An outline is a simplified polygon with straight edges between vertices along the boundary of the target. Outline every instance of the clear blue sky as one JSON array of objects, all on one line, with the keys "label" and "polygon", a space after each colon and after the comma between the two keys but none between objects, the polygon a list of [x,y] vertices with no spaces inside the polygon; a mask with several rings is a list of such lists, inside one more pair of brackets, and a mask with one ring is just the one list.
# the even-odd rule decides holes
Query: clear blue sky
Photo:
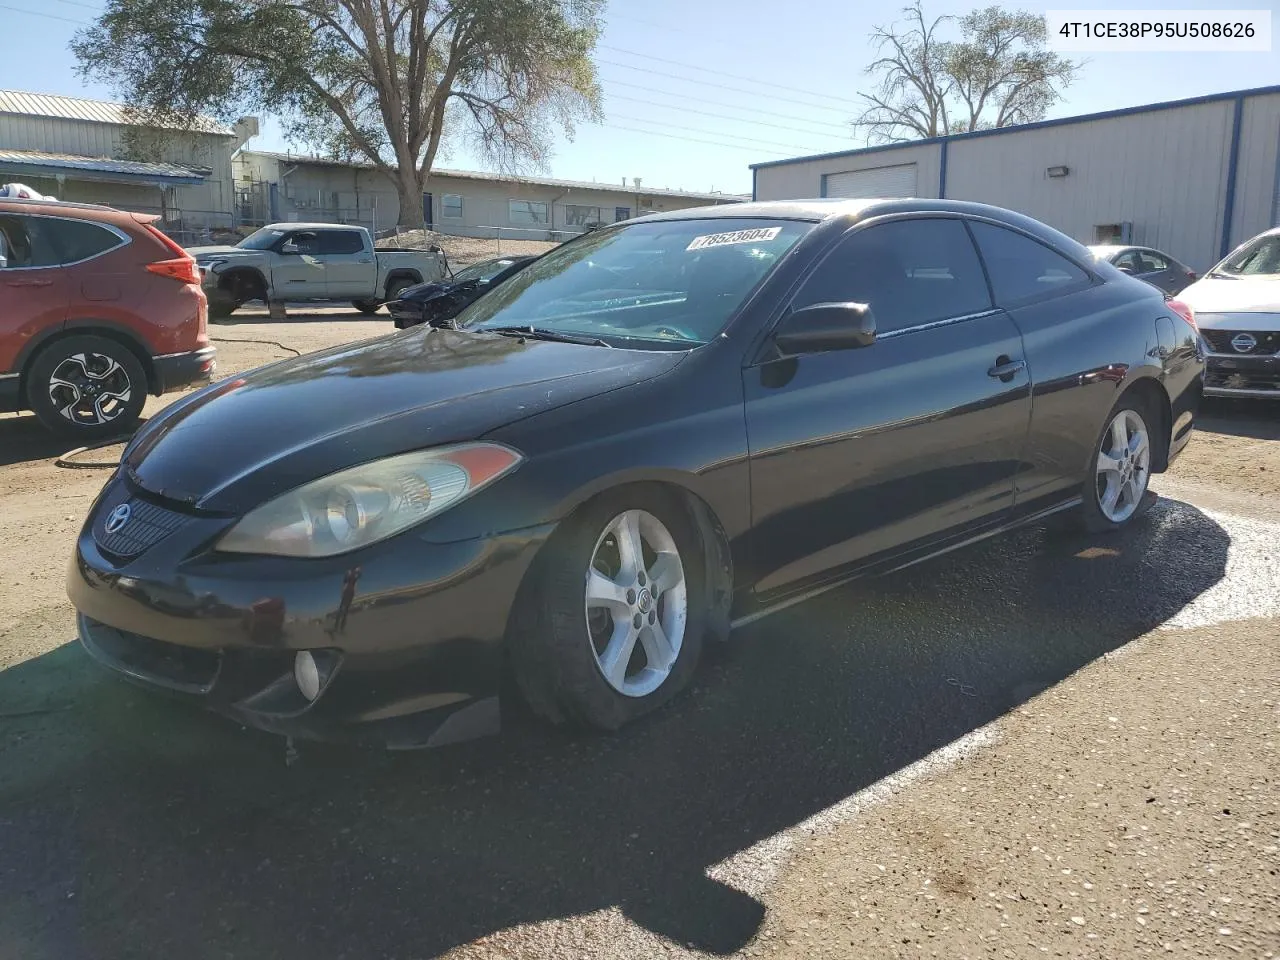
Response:
[{"label": "clear blue sky", "polygon": [[[857,112],[856,95],[868,83],[863,68],[874,57],[866,39],[873,25],[899,18],[899,2],[875,5],[836,0],[786,3],[732,0],[610,0],[598,58],[605,95],[605,126],[580,128],[573,142],[562,138],[546,173],[557,177],[614,182],[639,176],[648,186],[749,192],[749,163],[858,146],[846,122]],[[1269,53],[1091,54],[1080,78],[1050,115],[1065,116],[1280,82],[1280,49]],[[112,90],[82,84],[67,46],[79,22],[91,19],[103,0],[0,0],[0,87],[111,99]],[[1029,10],[1113,7],[1164,9],[1271,8],[1274,29],[1280,35],[1280,0],[1254,0],[1104,4],[1095,0],[1028,0],[1007,5]],[[962,13],[988,0],[927,0],[927,14]],[[251,148],[286,149],[277,126],[269,122]],[[438,165],[469,169],[483,168],[482,161],[460,150]]]}]

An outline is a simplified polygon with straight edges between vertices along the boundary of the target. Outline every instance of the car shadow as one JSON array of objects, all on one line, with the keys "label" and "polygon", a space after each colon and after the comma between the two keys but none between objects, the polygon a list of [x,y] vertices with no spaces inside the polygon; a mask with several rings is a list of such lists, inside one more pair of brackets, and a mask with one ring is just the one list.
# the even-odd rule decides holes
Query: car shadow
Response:
[{"label": "car shadow", "polygon": [[1280,403],[1270,400],[1254,400],[1223,398],[1204,398],[1196,419],[1196,429],[1200,431],[1256,439],[1275,440],[1280,439]]},{"label": "car shadow", "polygon": [[1182,502],[1162,501],[1125,536],[1063,536],[1032,528],[883,578],[840,589],[744,628],[708,657],[693,689],[670,706],[613,737],[576,737],[517,726],[496,739],[434,751],[393,753],[303,744],[297,764],[286,766],[284,743],[133,688],[96,670],[72,644],[0,673],[0,953],[30,960],[178,955],[271,958],[430,956],[517,925],[614,908],[662,937],[721,955],[738,950],[756,934],[766,910],[756,898],[708,877],[708,869],[971,732],[1178,613],[1224,576],[1230,537],[1215,521]]},{"label": "car shadow", "polygon": [[[24,413],[16,415],[0,417],[0,467],[41,460],[54,459],[82,446],[84,442],[56,435],[45,428],[33,414]],[[127,440],[133,431],[129,431],[111,443],[119,443]],[[138,424],[145,423],[145,419]]]}]

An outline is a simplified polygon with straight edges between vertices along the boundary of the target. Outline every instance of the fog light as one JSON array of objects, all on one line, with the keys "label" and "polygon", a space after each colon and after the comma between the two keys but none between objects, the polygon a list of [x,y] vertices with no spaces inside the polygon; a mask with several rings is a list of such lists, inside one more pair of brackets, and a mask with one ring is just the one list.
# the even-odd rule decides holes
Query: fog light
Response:
[{"label": "fog light", "polygon": [[311,652],[307,651],[301,651],[295,656],[294,672],[295,680],[301,693],[309,701],[314,701],[319,695],[321,687],[321,678],[319,666]]}]

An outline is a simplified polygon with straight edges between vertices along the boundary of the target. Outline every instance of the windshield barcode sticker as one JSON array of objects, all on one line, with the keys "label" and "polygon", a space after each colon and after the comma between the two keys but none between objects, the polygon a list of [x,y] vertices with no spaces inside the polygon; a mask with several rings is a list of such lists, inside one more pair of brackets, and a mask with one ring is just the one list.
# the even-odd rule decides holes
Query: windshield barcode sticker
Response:
[{"label": "windshield barcode sticker", "polygon": [[770,241],[776,238],[781,232],[781,226],[770,228],[759,228],[695,237],[686,248],[686,252],[724,245]]}]

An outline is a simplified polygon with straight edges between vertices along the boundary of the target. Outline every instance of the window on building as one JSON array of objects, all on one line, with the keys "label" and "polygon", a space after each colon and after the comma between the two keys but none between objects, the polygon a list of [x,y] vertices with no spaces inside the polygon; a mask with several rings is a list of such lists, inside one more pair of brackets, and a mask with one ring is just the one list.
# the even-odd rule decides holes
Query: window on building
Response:
[{"label": "window on building", "polygon": [[509,200],[509,222],[514,225],[544,225],[548,223],[548,206],[547,202],[518,200]]},{"label": "window on building", "polygon": [[619,206],[615,208],[614,214],[615,222],[624,221],[631,218],[631,207]]},{"label": "window on building", "polygon": [[343,255],[358,254],[364,252],[364,245],[359,232],[350,230],[327,230],[318,233],[318,252],[322,255]]},{"label": "window on building", "polygon": [[459,195],[443,195],[441,198],[441,219],[459,220],[463,219],[463,198]]},{"label": "window on building", "polygon": [[956,219],[925,219],[896,221],[862,230],[844,239],[807,280],[793,303],[794,308],[822,302],[859,302],[871,305],[879,331],[884,333],[938,320],[984,312],[992,307],[978,255],[962,222]]},{"label": "window on building", "polygon": [[591,225],[597,225],[603,222],[600,207],[566,204],[564,208],[566,225],[583,227]]},{"label": "window on building", "polygon": [[1087,288],[1092,280],[1085,271],[1047,246],[1015,231],[983,222],[973,222],[971,226],[986,265],[997,300],[1003,306],[1016,305],[1055,295],[1060,295]]}]

